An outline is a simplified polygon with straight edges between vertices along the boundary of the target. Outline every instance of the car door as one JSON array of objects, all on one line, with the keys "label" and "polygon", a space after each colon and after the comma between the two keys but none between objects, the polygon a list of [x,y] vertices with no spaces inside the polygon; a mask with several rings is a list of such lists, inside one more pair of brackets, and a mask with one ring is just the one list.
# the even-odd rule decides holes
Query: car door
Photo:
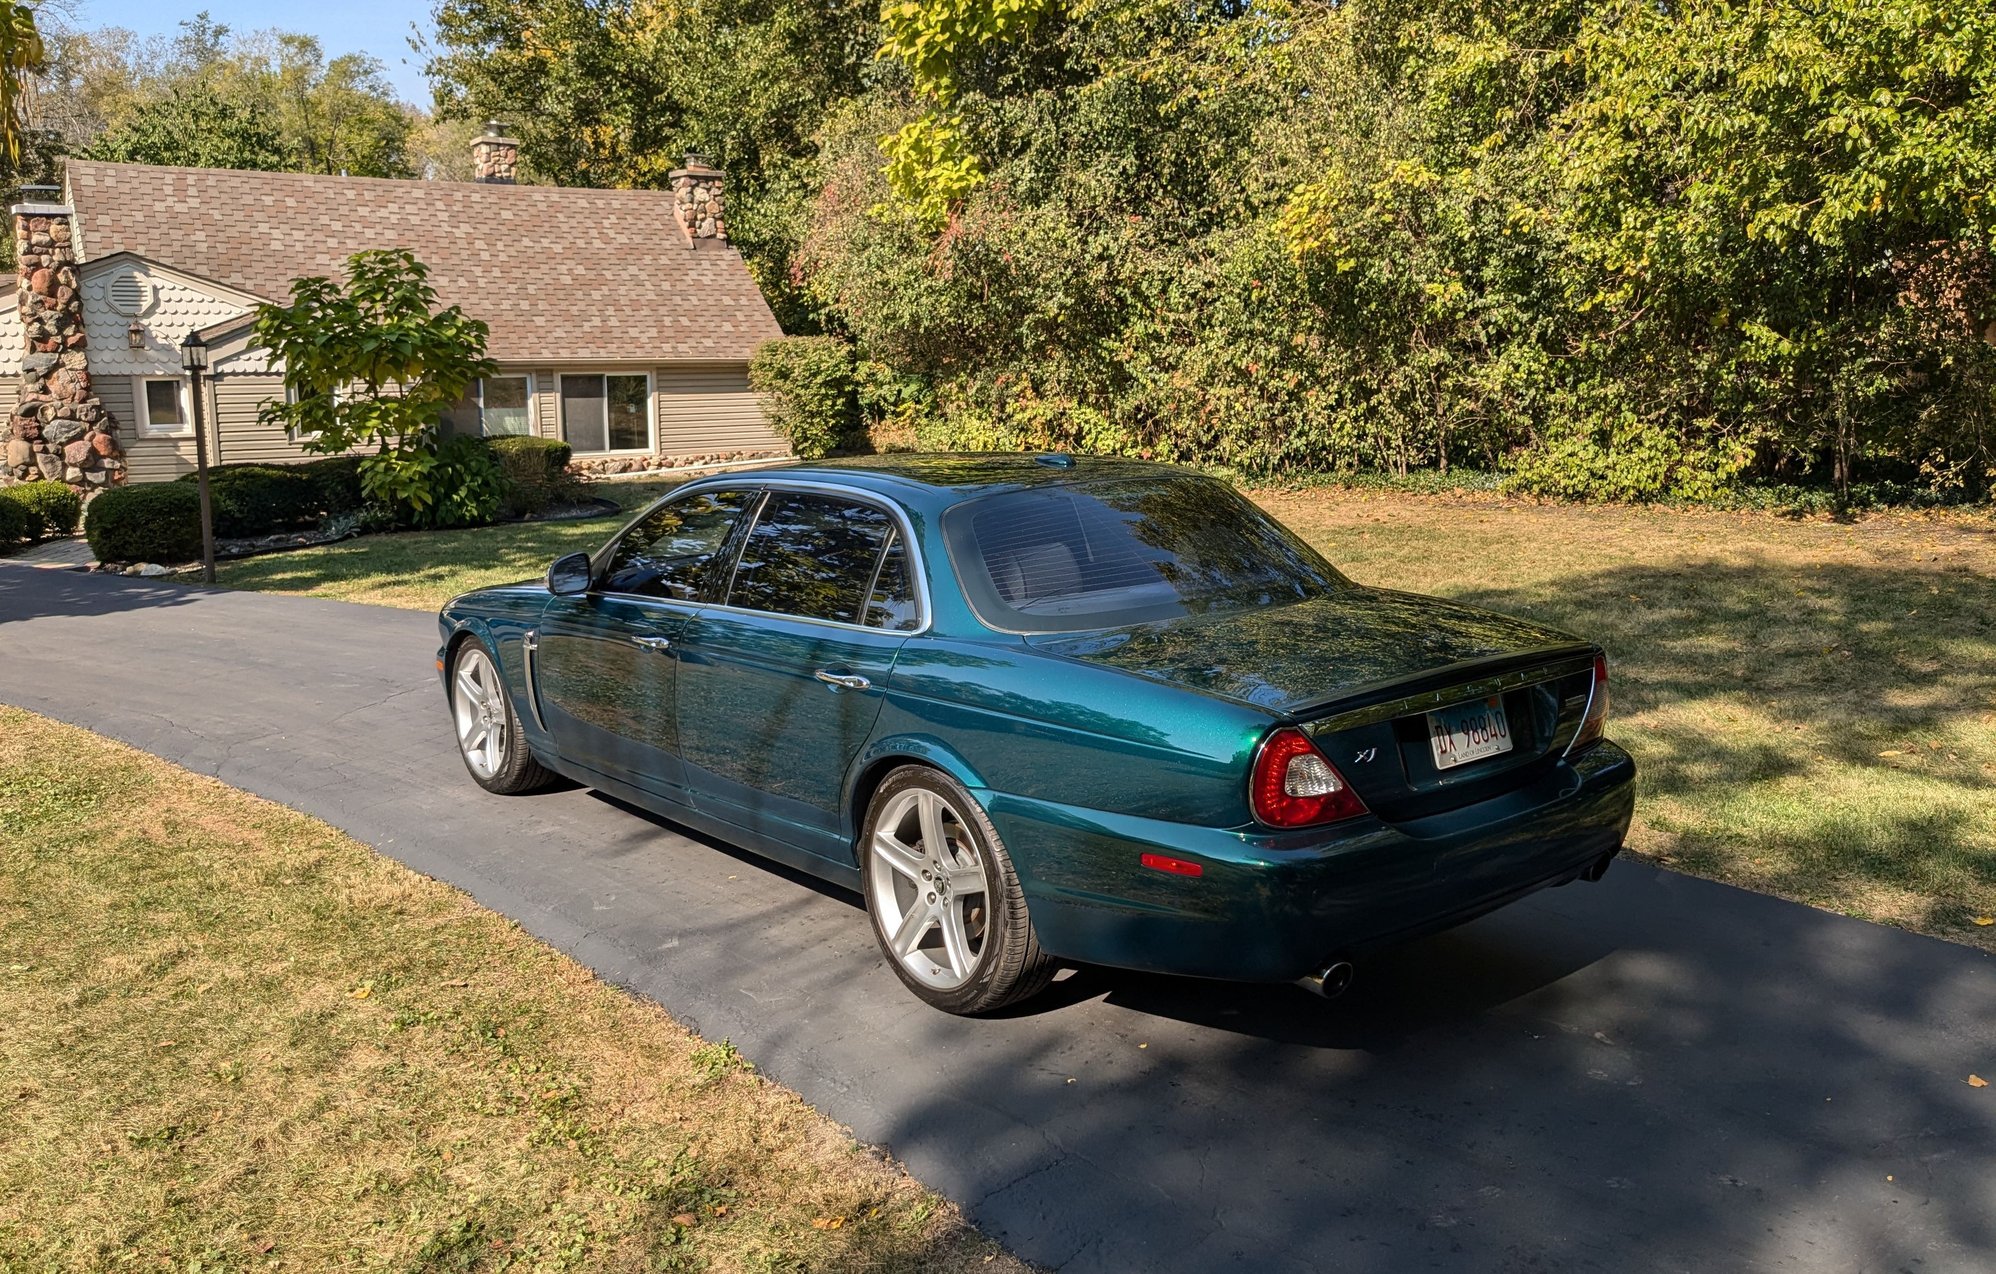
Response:
[{"label": "car door", "polygon": [[595,581],[587,594],[550,599],[535,637],[534,667],[540,706],[563,759],[675,801],[685,801],[683,772],[678,756],[674,686],[677,670],[676,641],[696,612],[714,571],[725,581],[728,540],[760,495],[752,487],[699,490],[666,500],[628,527],[598,560]]},{"label": "car door", "polygon": [[922,623],[909,547],[900,520],[884,505],[828,492],[772,487],[744,537],[725,602],[703,608],[682,632],[677,693],[681,751],[695,808],[764,836],[837,862],[853,862],[841,811],[844,777],[880,713],[884,688],[901,646]]}]

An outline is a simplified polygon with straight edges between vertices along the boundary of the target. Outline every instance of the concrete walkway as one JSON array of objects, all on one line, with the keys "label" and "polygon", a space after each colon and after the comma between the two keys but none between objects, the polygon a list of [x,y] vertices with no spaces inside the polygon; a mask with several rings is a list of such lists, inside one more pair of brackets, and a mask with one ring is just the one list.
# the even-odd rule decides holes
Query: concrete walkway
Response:
[{"label": "concrete walkway", "polygon": [[729,1037],[766,1072],[966,1206],[975,1222],[1030,1260],[1072,1271],[1996,1270],[1996,1089],[1968,1086],[1971,1071],[1996,1078],[1996,961],[1974,951],[1638,865],[1619,864],[1601,885],[1561,888],[1364,968],[1351,996],[1327,1006],[1286,988],[1245,988],[1087,971],[1007,1020],[966,1022],[929,1011],[906,994],[878,958],[855,899],[696,839],[581,790],[511,800],[485,795],[461,772],[432,670],[435,621],[418,613],[0,565],[0,699],[89,727],[325,819],[417,869],[446,879],[712,1038]]}]

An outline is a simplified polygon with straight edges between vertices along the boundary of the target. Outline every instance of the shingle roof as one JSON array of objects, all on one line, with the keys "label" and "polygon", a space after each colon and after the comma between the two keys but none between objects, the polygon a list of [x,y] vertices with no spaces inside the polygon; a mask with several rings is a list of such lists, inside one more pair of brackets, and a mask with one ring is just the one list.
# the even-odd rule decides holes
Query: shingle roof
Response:
[{"label": "shingle roof", "polygon": [[345,257],[361,249],[404,247],[426,264],[441,304],[458,304],[491,327],[488,354],[502,361],[740,361],[781,330],[736,250],[708,241],[693,249],[677,226],[670,192],[415,181],[153,166],[70,160],[66,175],[83,251],[91,259],[126,250],[273,299],[285,299],[292,279],[307,274],[340,276]]}]

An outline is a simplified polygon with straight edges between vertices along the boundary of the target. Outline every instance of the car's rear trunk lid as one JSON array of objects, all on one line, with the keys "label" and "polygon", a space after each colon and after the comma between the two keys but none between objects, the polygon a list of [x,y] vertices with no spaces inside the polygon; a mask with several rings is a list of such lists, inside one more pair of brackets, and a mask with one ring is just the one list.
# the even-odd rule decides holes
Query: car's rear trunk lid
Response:
[{"label": "car's rear trunk lid", "polygon": [[[1594,649],[1567,634],[1495,612],[1418,595],[1355,587],[1293,605],[1188,618],[1091,633],[1032,638],[1042,650],[1258,706],[1302,726],[1376,814],[1395,822],[1424,818],[1528,784],[1570,743],[1581,722],[1592,687]],[[1431,725],[1463,714],[1430,717],[1464,705],[1478,708],[1479,725],[1501,724],[1501,749],[1450,765],[1451,753],[1436,750]],[[1457,737],[1454,756],[1494,746],[1481,728]]]}]

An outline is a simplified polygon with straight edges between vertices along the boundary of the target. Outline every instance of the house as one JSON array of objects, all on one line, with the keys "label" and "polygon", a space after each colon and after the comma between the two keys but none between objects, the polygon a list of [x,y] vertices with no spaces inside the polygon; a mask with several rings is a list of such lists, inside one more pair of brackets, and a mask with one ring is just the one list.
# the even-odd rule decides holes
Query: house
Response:
[{"label": "house", "polygon": [[287,301],[293,278],[341,274],[347,256],[367,248],[406,247],[427,265],[441,305],[457,304],[490,326],[487,353],[500,365],[445,422],[446,429],[488,435],[531,433],[568,440],[581,467],[612,471],[787,454],[747,386],[747,362],[758,344],[782,334],[759,289],[725,235],[722,174],[693,155],[664,192],[523,186],[513,183],[515,144],[495,124],[474,144],[478,181],[451,183],[68,161],[62,187],[29,188],[13,211],[19,278],[13,304],[0,302],[0,414],[8,422],[1,481],[51,476],[83,488],[174,479],[195,467],[193,405],[177,347],[190,332],[201,331],[213,351],[202,404],[210,463],[289,462],[310,458],[293,437],[256,419],[260,405],[285,393],[281,371],[253,341],[253,308],[261,301]]}]

